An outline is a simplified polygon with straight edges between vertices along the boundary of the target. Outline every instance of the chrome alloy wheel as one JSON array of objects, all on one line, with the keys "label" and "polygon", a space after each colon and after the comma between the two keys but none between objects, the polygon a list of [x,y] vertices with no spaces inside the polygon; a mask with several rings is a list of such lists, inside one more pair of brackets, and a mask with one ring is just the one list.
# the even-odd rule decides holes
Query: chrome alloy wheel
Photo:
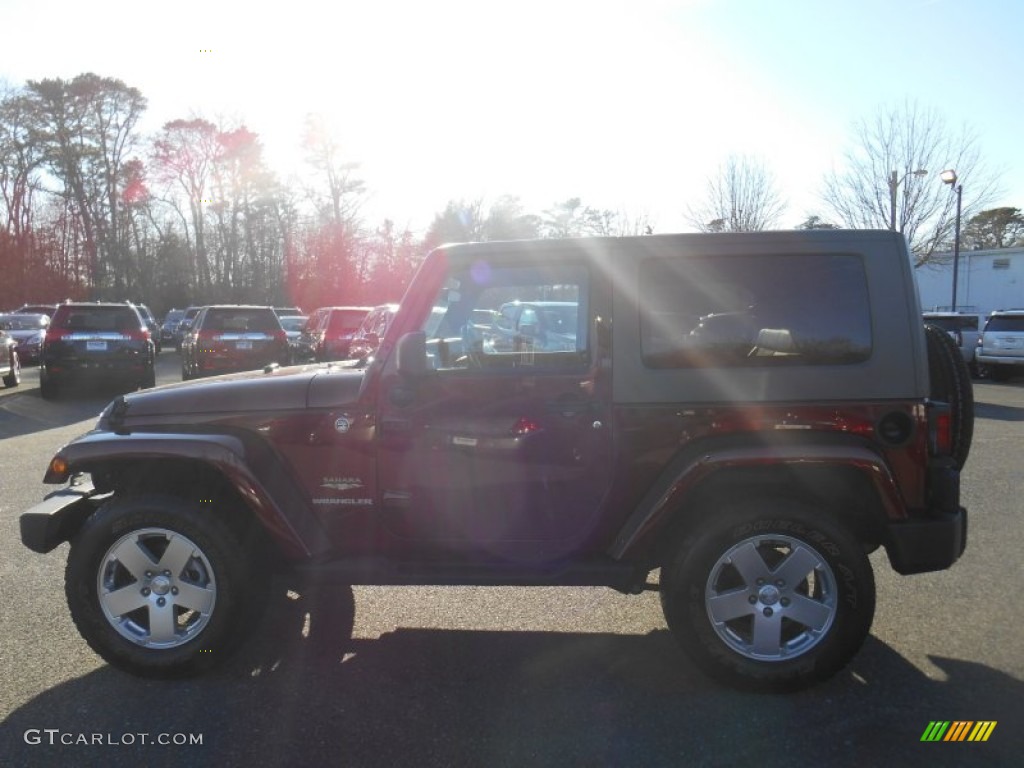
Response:
[{"label": "chrome alloy wheel", "polygon": [[810,650],[826,636],[837,615],[837,582],[832,569],[822,555],[804,541],[780,534],[748,537],[737,543],[720,556],[710,571],[705,590],[705,606],[714,631],[730,648],[746,658],[758,661],[782,661],[796,657]]},{"label": "chrome alloy wheel", "polygon": [[145,528],[133,531],[117,540],[100,561],[97,588],[99,605],[108,622],[123,637],[141,646],[157,649],[171,649],[188,642],[199,634],[210,620],[216,601],[216,581],[210,561],[198,546],[181,534],[162,528]]}]

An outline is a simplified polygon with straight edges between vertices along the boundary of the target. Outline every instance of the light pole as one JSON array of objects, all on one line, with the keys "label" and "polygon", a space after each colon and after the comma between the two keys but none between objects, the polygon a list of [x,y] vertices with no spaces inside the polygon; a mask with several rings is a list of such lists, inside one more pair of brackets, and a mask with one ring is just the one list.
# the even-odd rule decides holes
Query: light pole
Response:
[{"label": "light pole", "polygon": [[890,231],[896,231],[897,187],[911,175],[921,177],[929,172],[925,169],[917,169],[904,175],[902,178],[899,178],[897,171],[893,170],[888,181],[890,196]]},{"label": "light pole", "polygon": [[962,191],[962,184],[958,184],[958,177],[955,169],[949,169],[941,172],[940,177],[943,183],[951,185],[957,196],[954,243],[953,274],[952,297],[952,311],[956,313],[957,307],[958,268],[959,256],[961,215]]}]

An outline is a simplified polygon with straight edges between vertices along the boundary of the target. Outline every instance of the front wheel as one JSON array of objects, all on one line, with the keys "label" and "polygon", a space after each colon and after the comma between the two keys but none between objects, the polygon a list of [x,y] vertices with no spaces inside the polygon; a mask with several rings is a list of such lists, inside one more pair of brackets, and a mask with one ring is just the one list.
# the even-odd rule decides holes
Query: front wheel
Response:
[{"label": "front wheel", "polygon": [[823,514],[797,501],[736,503],[687,537],[662,569],[661,598],[667,623],[682,647],[701,669],[724,683],[743,689],[766,691],[796,690],[830,677],[844,667],[863,644],[872,623],[875,601],[873,573],[863,547],[843,528]]},{"label": "front wheel", "polygon": [[194,675],[225,660],[250,631],[266,601],[266,577],[255,560],[213,510],[172,496],[150,494],[112,500],[90,517],[72,543],[66,570],[65,589],[73,621],[89,645],[111,665],[147,678]]}]

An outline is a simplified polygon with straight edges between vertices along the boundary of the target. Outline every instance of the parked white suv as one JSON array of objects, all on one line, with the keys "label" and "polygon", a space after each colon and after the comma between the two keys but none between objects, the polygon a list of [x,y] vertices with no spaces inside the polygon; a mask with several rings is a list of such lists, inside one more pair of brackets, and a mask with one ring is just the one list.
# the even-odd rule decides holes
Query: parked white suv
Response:
[{"label": "parked white suv", "polygon": [[978,366],[984,369],[993,380],[1004,380],[1015,372],[1024,372],[1024,310],[1003,310],[993,312],[986,323],[978,343],[975,359]]}]

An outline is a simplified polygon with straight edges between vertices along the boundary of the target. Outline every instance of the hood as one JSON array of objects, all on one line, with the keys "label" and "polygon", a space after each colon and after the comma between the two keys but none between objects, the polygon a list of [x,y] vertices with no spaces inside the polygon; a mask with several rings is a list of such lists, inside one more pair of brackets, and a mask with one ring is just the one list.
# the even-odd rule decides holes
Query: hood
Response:
[{"label": "hood", "polygon": [[123,396],[124,404],[113,408],[121,415],[133,421],[140,417],[155,416],[173,416],[178,419],[189,414],[214,415],[266,411],[300,410],[309,407],[334,407],[354,402],[358,396],[364,376],[364,371],[327,365],[278,368],[268,373],[250,372],[214,377],[209,379],[172,384]]}]

